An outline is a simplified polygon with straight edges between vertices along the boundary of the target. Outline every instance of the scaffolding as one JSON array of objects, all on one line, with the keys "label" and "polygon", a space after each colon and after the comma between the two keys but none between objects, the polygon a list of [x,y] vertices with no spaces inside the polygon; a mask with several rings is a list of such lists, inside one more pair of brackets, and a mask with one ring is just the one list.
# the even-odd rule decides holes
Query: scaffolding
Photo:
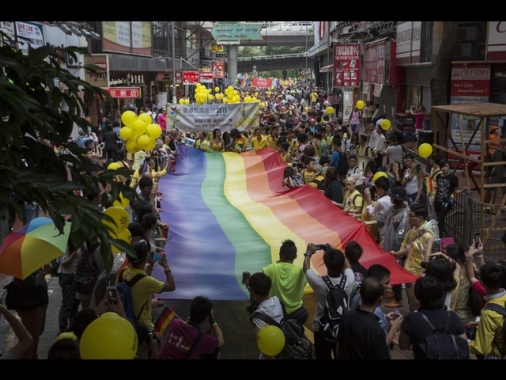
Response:
[{"label": "scaffolding", "polygon": [[[494,253],[495,259],[504,258],[505,246],[501,239],[506,230],[504,219],[506,199],[506,181],[495,181],[491,184],[488,177],[495,167],[498,172],[501,166],[506,165],[506,161],[493,161],[489,159],[488,149],[491,142],[499,142],[500,146],[495,149],[505,152],[506,140],[503,135],[501,139],[489,140],[490,132],[493,121],[506,115],[506,105],[491,103],[466,103],[441,106],[432,106],[433,115],[434,141],[433,148],[439,150],[443,156],[453,159],[452,169],[454,174],[457,170],[463,170],[466,177],[467,189],[478,191],[479,198],[472,202],[468,199],[461,210],[462,219],[458,223],[461,227],[459,239],[465,246],[470,242],[472,233],[479,232],[487,253]],[[487,193],[498,192],[502,189],[502,196],[498,204],[488,202]],[[468,152],[471,145],[479,147],[479,152],[471,156]],[[479,182],[474,178],[473,171],[479,171]],[[465,120],[472,120],[474,123],[468,123],[463,126]]]}]

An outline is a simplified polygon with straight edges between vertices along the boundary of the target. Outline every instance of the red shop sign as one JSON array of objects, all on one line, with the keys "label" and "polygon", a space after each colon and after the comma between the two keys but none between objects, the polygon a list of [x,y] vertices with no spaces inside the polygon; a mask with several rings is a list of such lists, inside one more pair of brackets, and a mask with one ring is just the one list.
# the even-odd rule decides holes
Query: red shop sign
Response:
[{"label": "red shop sign", "polygon": [[111,88],[104,88],[105,91],[113,98],[119,98],[123,99],[132,98],[140,98],[141,91],[139,87],[115,87]]}]

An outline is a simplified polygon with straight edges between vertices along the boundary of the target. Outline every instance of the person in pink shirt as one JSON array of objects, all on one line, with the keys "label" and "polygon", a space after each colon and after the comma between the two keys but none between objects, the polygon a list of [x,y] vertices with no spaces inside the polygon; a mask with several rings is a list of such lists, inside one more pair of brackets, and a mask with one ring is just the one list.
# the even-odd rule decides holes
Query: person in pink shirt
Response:
[{"label": "person in pink shirt", "polygon": [[167,109],[165,108],[163,108],[161,113],[159,113],[157,118],[157,122],[160,126],[162,130],[162,135],[165,136],[167,131],[166,132],[167,124]]}]

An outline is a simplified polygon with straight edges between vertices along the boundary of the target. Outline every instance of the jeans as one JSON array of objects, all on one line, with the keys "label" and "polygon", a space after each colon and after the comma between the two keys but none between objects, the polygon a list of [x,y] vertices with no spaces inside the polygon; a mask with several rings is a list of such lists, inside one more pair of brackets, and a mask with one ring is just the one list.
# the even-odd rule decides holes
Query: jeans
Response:
[{"label": "jeans", "polygon": [[60,332],[68,331],[68,330],[73,319],[78,310],[79,304],[79,300],[76,299],[76,293],[75,274],[66,274],[60,273],[58,277],[59,284],[61,288],[62,294],[62,299],[60,308],[59,313],[59,328]]}]

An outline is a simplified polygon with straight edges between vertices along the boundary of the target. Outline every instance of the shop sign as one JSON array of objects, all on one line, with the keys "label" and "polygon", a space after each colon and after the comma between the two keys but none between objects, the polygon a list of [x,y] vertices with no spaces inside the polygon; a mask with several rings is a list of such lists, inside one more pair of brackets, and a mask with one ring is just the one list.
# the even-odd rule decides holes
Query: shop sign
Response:
[{"label": "shop sign", "polygon": [[103,88],[112,98],[123,99],[136,98],[140,98],[141,92],[140,88],[138,87],[115,87],[113,88]]},{"label": "shop sign", "polygon": [[361,44],[336,44],[334,47],[334,87],[358,87],[360,84],[360,64]]}]

